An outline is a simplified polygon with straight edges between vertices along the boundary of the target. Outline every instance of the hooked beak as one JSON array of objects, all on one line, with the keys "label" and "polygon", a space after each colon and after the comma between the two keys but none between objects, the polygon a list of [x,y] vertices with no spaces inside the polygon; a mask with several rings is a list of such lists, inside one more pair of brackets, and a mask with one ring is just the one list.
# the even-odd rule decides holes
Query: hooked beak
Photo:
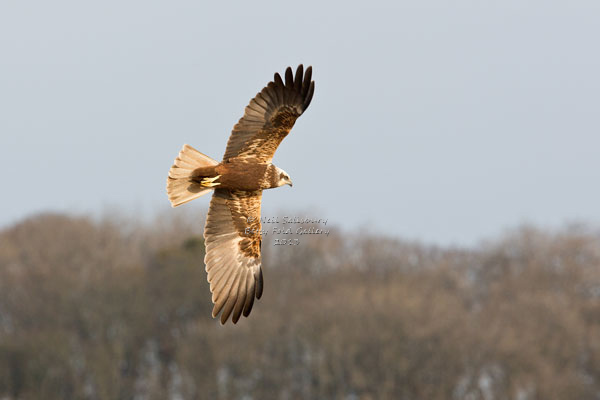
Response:
[{"label": "hooked beak", "polygon": [[290,187],[293,187],[293,184],[291,180],[287,183]]}]

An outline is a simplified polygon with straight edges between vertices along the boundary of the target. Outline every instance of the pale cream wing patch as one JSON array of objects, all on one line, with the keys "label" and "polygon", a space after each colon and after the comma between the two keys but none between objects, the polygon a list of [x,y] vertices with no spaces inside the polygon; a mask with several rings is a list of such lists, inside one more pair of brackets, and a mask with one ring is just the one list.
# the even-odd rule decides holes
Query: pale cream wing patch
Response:
[{"label": "pale cream wing patch", "polygon": [[314,81],[311,81],[312,73],[312,67],[308,67],[304,73],[303,65],[299,65],[294,76],[290,67],[286,68],[285,83],[277,72],[273,80],[253,98],[245,109],[244,115],[234,127],[228,142],[223,160],[236,157],[253,158],[260,162],[271,162],[277,148],[281,142],[290,131],[296,120],[307,108],[311,102],[314,91]]},{"label": "pale cream wing patch", "polygon": [[262,294],[263,282],[261,267],[261,258],[260,211],[262,191],[247,192],[243,191],[232,191],[224,189],[217,189],[213,195],[208,212],[204,233],[206,248],[205,264],[214,306],[212,314],[214,318],[221,312],[220,320],[223,325],[231,315],[233,324],[237,322],[242,314],[247,317],[250,313],[255,298],[260,298]]}]

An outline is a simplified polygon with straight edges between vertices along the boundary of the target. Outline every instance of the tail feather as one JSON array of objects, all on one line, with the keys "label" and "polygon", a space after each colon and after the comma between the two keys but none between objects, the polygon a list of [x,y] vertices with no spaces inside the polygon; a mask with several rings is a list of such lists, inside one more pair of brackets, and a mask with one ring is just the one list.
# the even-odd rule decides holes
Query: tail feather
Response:
[{"label": "tail feather", "polygon": [[183,147],[170,170],[167,180],[167,193],[173,208],[188,202],[210,192],[212,188],[206,187],[193,180],[195,170],[204,167],[210,167],[218,165],[217,161],[201,153],[192,147],[186,144]]}]

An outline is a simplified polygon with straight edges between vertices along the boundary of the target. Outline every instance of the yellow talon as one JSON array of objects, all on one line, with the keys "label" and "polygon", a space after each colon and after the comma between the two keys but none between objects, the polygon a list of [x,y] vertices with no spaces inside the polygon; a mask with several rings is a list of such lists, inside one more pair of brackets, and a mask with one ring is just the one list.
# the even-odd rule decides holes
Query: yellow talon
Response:
[{"label": "yellow talon", "polygon": [[205,181],[209,183],[211,183],[215,181],[216,180],[222,176],[220,175],[210,178],[205,178],[204,177],[203,182]]},{"label": "yellow talon", "polygon": [[220,175],[218,175],[218,176],[210,178],[203,178],[201,182],[201,185],[204,187],[212,187],[220,185],[222,183],[215,183],[213,182],[222,176]]}]

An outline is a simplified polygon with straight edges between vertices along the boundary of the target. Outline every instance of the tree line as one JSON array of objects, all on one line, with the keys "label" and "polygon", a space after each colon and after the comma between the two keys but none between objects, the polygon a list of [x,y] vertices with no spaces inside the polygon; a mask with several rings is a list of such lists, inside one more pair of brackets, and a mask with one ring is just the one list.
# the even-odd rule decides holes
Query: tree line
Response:
[{"label": "tree line", "polygon": [[248,318],[222,326],[210,316],[212,305],[203,263],[204,245],[199,221],[172,218],[149,223],[113,218],[44,214],[31,217],[0,231],[0,398],[5,399],[508,399],[600,399],[600,234],[586,227],[571,227],[549,232],[525,226],[472,248],[445,248],[371,234],[363,235],[332,229],[329,236],[302,237],[299,246],[263,246],[265,291]]}]

